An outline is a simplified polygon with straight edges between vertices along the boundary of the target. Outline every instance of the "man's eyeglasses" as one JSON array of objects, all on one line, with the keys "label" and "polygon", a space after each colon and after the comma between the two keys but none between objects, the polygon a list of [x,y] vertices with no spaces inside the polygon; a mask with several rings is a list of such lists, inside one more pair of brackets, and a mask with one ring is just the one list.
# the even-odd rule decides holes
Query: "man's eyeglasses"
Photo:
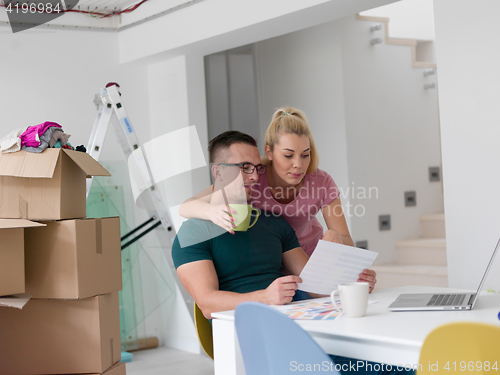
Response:
[{"label": "man's eyeglasses", "polygon": [[257,165],[256,166],[250,163],[218,163],[218,165],[232,166],[236,166],[240,167],[243,171],[243,172],[247,174],[252,174],[256,168],[257,174],[262,175],[266,172],[267,167],[261,164]]}]

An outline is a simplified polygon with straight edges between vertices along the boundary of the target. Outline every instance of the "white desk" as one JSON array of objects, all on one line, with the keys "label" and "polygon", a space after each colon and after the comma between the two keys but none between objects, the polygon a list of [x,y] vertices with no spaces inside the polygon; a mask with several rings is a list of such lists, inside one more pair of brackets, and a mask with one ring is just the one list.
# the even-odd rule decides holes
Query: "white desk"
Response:
[{"label": "white desk", "polygon": [[[460,311],[390,312],[386,308],[402,293],[420,293],[463,292],[461,290],[442,288],[409,286],[373,292],[368,299],[379,302],[368,306],[367,315],[362,318],[342,318],[331,321],[295,321],[307,331],[326,353],[395,365],[414,365],[418,364],[420,350],[425,338],[434,328],[447,323],[458,321],[477,321],[491,324],[500,325],[498,314],[500,310],[500,294],[485,294],[480,296],[473,310]],[[234,311],[213,313],[213,325],[215,375],[236,374],[245,374],[234,325]]]}]

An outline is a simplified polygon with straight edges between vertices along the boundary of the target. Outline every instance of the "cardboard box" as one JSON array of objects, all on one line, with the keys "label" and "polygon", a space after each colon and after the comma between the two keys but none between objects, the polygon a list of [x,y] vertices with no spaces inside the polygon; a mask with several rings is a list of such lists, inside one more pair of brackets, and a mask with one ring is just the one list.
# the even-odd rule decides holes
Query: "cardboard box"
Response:
[{"label": "cardboard box", "polygon": [[86,214],[86,179],[87,175],[96,176],[111,176],[104,168],[88,154],[81,152],[63,149],[48,148],[40,154],[22,151],[4,154],[0,154],[0,218],[21,218],[35,220],[54,220],[78,218],[84,218]]},{"label": "cardboard box", "polygon": [[29,227],[39,227],[45,225],[26,220],[18,219],[0,219],[0,296],[25,293],[25,272],[24,249],[24,228]]},{"label": "cardboard box", "polygon": [[57,300],[31,299],[22,310],[7,308],[0,308],[0,374],[55,374],[102,373],[119,361],[121,356],[119,307],[118,292],[80,300]]},{"label": "cardboard box", "polygon": [[35,228],[27,228],[24,235],[25,249],[26,293],[35,298],[60,299],[80,299],[122,290],[121,244],[120,235],[120,224],[118,216],[110,218],[66,220],[53,222],[43,222],[47,227]]},{"label": "cardboard box", "polygon": [[121,362],[118,362],[117,364],[113,366],[102,374],[94,374],[97,375],[126,375],[126,368],[125,363]]}]

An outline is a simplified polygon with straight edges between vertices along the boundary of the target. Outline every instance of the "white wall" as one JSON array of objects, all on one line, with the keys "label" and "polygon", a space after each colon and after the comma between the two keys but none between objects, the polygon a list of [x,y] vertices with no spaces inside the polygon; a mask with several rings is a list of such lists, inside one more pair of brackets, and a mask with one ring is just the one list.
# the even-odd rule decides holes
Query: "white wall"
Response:
[{"label": "white wall", "polygon": [[[182,56],[162,61],[151,63],[148,68],[148,74],[150,105],[151,127],[153,137],[158,137],[168,133],[195,124],[208,166],[207,143],[207,127],[203,56],[191,56]],[[164,341],[167,345],[181,349],[195,352],[199,351],[198,341],[192,320],[187,309],[179,289],[175,288],[175,303],[169,300],[165,300],[162,306],[165,328],[163,333]],[[162,181],[156,181],[170,207],[179,205],[185,200],[210,185],[209,176],[209,167],[197,169]],[[151,247],[152,251],[162,252],[156,255],[166,265],[171,261],[169,244],[162,243],[160,247]],[[164,160],[165,166],[171,163],[175,164],[179,160]],[[163,150],[156,150],[160,156]],[[173,275],[168,276],[173,280]],[[179,154],[179,158],[185,157]]]},{"label": "white wall", "polygon": [[[441,129],[447,244],[450,286],[473,288],[477,285],[499,236],[500,218],[499,171],[500,149],[498,140],[500,136],[500,73],[498,68],[500,64],[500,25],[497,17],[500,12],[500,3],[486,0],[476,0],[473,5],[466,0],[441,0],[435,2],[436,36]],[[486,287],[500,290],[500,261],[497,257],[496,267],[490,274]]]},{"label": "white wall", "polygon": [[[149,83],[150,109],[152,136],[157,137],[165,134],[195,124],[205,158],[208,163],[208,152],[206,148],[208,144],[206,112],[205,86],[203,56],[181,56],[163,61],[150,64],[148,77]],[[171,206],[180,204],[185,200],[210,185],[208,167],[207,170],[186,175],[182,181],[173,186],[167,181],[162,182],[162,186],[168,190],[169,202]]]},{"label": "white wall", "polygon": [[389,36],[395,38],[400,38],[424,40],[434,40],[435,36],[433,0],[401,0],[391,4],[361,12],[361,15],[365,16],[382,17],[389,18]]},{"label": "white wall", "polygon": [[[372,46],[369,41],[374,35],[368,31],[373,22],[357,21],[353,15],[341,20],[344,93],[349,174],[351,203],[355,206],[362,205],[366,210],[365,216],[354,215],[352,219],[355,240],[368,240],[369,249],[381,252],[376,263],[387,263],[395,261],[395,251],[394,244],[396,240],[416,238],[420,236],[419,215],[443,212],[442,184],[438,182],[429,182],[428,167],[441,165],[437,89],[424,90],[424,83],[436,82],[435,76],[423,77],[423,69],[411,68],[411,48],[406,46],[379,44]],[[391,231],[378,231],[378,215],[391,214]],[[404,191],[416,191],[417,205],[413,207],[404,207]],[[383,37],[384,31],[377,31],[377,37]]]},{"label": "white wall", "polygon": [[71,134],[70,143],[74,145],[87,144],[96,114],[96,109],[93,100],[94,96],[108,81],[119,81],[118,47],[116,34],[107,33],[72,31],[49,31],[38,29],[12,34],[9,27],[0,27],[0,47],[2,54],[0,61],[0,68],[2,72],[0,98],[2,110],[2,120],[0,124],[0,133],[6,134],[17,128],[34,125],[47,121],[53,121],[59,123],[67,133]]},{"label": "white wall", "polygon": [[[256,48],[259,75],[261,118],[261,137],[259,143],[262,153],[265,133],[273,114],[279,107],[292,106],[300,109],[305,112],[312,131],[319,154],[319,167],[329,173],[341,189],[349,185],[348,175],[344,107],[340,31],[338,20],[314,27],[257,43]],[[344,200],[343,205],[347,204],[349,200]]]},{"label": "white wall", "polygon": [[173,57],[181,55],[206,55],[245,45],[312,26],[361,11],[393,2],[395,0],[343,0],[339,1],[319,0],[237,0],[212,0],[201,2],[126,30],[120,31],[119,35],[120,53],[120,62],[126,62],[154,55],[161,55],[165,57]]}]

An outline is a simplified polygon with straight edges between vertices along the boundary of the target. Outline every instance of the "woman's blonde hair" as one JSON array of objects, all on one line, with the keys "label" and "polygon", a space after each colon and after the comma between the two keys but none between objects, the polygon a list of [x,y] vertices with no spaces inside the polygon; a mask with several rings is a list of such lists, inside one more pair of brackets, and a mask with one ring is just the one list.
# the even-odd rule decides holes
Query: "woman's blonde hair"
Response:
[{"label": "woman's blonde hair", "polygon": [[312,173],[317,170],[319,162],[319,158],[313,137],[304,112],[298,109],[291,107],[279,108],[273,115],[271,122],[267,129],[265,137],[265,144],[273,151],[275,144],[279,143],[279,136],[281,132],[288,134],[294,134],[300,136],[304,135],[308,137],[310,142],[310,163],[306,173]]}]

